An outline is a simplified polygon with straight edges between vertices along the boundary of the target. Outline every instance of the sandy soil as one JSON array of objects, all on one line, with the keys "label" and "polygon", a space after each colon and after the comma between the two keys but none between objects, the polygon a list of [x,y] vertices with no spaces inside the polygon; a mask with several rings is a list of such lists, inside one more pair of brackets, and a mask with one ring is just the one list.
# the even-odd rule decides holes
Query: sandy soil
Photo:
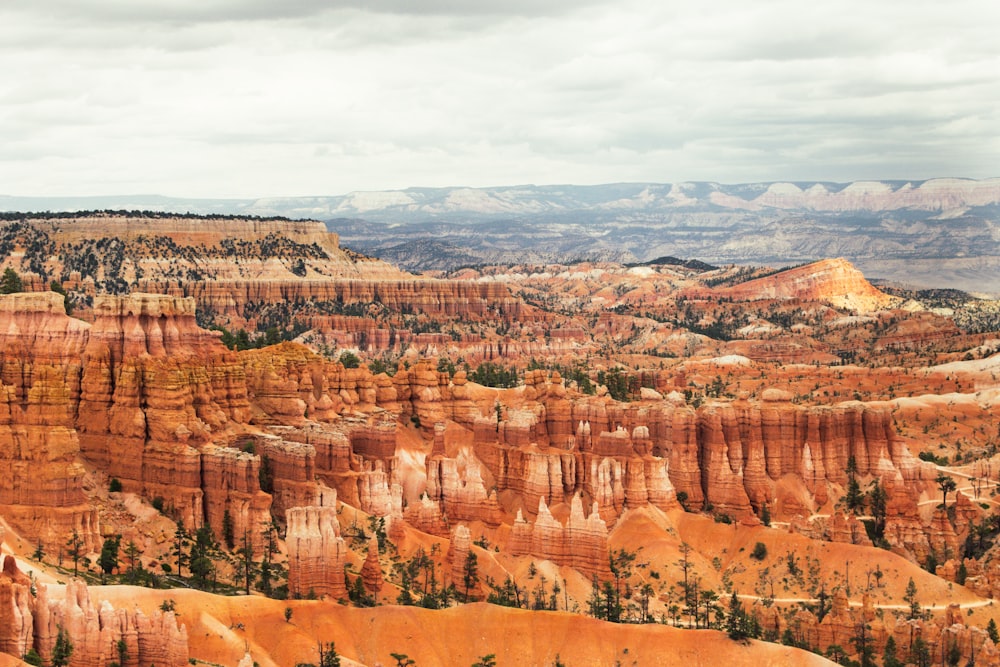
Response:
[{"label": "sandy soil", "polygon": [[[164,599],[174,599],[182,622],[187,624],[193,658],[224,665],[235,665],[248,650],[261,667],[284,666],[317,659],[316,642],[334,641],[339,655],[368,666],[396,664],[390,653],[405,653],[421,667],[473,664],[481,655],[495,654],[498,665],[551,665],[556,658],[573,667],[614,665],[721,665],[826,665],[831,663],[813,654],[773,644],[757,642],[736,643],[720,632],[680,630],[660,625],[616,625],[562,612],[530,612],[480,603],[438,611],[392,605],[363,610],[321,601],[276,601],[256,596],[227,598],[194,591],[152,591],[127,587],[106,587],[99,595],[121,605],[136,604],[150,611]],[[293,611],[290,623],[283,620],[286,606]]]}]

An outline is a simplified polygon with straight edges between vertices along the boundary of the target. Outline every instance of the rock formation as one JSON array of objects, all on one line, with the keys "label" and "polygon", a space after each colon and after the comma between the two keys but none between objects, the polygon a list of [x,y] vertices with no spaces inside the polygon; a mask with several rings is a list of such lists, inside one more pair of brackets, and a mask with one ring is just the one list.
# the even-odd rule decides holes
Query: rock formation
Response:
[{"label": "rock formation", "polygon": [[72,665],[93,665],[103,667],[118,659],[117,643],[124,639],[129,654],[140,664],[162,664],[171,667],[179,667],[188,664],[188,638],[185,626],[178,626],[173,611],[156,611],[148,617],[138,610],[115,609],[106,601],[94,605],[87,586],[79,582],[72,582],[66,587],[64,600],[48,602],[43,585],[39,587],[38,606],[49,604],[48,613],[35,615],[35,647],[45,662],[50,659],[59,628],[63,629],[74,644]]},{"label": "rock formation", "polygon": [[[242,526],[257,520],[268,502],[264,497],[250,498],[260,491],[253,479],[254,462],[207,446],[231,425],[245,423],[250,416],[243,370],[235,356],[224,348],[213,334],[196,326],[194,300],[164,296],[135,294],[126,297],[96,296],[93,322],[84,355],[78,424],[81,455],[121,481],[124,488],[150,498],[158,497],[190,527],[200,527],[207,516],[218,531],[227,500],[225,494],[213,493],[209,507],[205,507],[203,467],[213,483],[222,482],[220,466],[241,466],[245,469],[235,477],[231,473],[224,484],[235,483],[245,498],[236,502],[249,511],[251,503],[257,515],[236,517]],[[202,458],[211,449],[210,461]]]},{"label": "rock formation", "polygon": [[54,293],[0,295],[0,513],[16,531],[37,537],[46,545],[62,545],[75,530],[89,550],[94,548],[99,532],[97,515],[86,502],[82,487],[84,468],[75,460],[81,445],[74,424],[81,388],[82,356],[88,342],[89,325],[65,316],[62,297]]},{"label": "rock formation", "polygon": [[[772,610],[763,614],[764,626],[779,634],[787,632],[800,644],[824,652],[834,644],[846,649],[859,634],[859,629],[864,623],[867,643],[875,656],[882,656],[887,640],[893,636],[897,649],[897,656],[904,658],[911,655],[913,644],[919,639],[923,641],[930,656],[943,656],[954,646],[958,647],[962,662],[973,659],[976,665],[1000,666],[1000,652],[982,629],[965,625],[958,605],[950,606],[944,616],[932,620],[916,619],[879,615],[866,594],[860,607],[851,607],[845,592],[841,590],[834,594],[832,608],[821,621],[810,611],[800,611],[788,619]],[[848,649],[852,655],[857,651]]]},{"label": "rock formation", "polygon": [[330,597],[334,599],[347,599],[347,592],[344,571],[347,555],[347,547],[340,535],[335,493],[323,498],[322,505],[289,508],[286,513],[287,530],[285,539],[288,551],[288,578],[289,594],[295,597]]},{"label": "rock formation", "polygon": [[554,518],[543,500],[539,500],[538,511],[535,521],[529,524],[519,511],[512,527],[507,549],[514,555],[527,555],[552,561],[557,564],[572,567],[589,576],[607,577],[610,573],[608,555],[607,526],[600,516],[596,502],[588,517],[584,515],[582,500],[579,495],[574,495],[571,504],[569,517],[564,525]]},{"label": "rock formation", "polygon": [[501,520],[501,514],[495,492],[488,492],[480,469],[480,464],[468,450],[463,449],[457,458],[431,457],[427,458],[427,483],[426,494],[429,499],[439,503],[443,513],[451,520],[468,522],[478,520],[497,526]]},{"label": "rock formation", "polygon": [[62,599],[50,599],[48,586],[36,584],[19,571],[13,557],[0,557],[4,561],[0,570],[0,652],[21,658],[32,648],[47,662],[50,658],[60,627],[74,646],[71,665],[91,665],[105,667],[118,659],[118,642],[123,640],[134,664],[152,664],[181,667],[189,662],[187,627],[178,624],[172,611],[156,611],[149,617],[139,610],[116,609],[107,601],[95,603],[87,586],[76,579],[66,585]]},{"label": "rock formation", "polygon": [[366,557],[361,570],[361,576],[363,580],[365,590],[377,598],[377,596],[384,586],[384,579],[381,566],[379,560],[379,552],[378,541],[376,537],[372,536],[369,541]]},{"label": "rock formation", "polygon": [[[33,645],[34,628],[32,611],[36,604],[35,596],[31,592],[31,581],[17,567],[15,560],[11,557],[0,556],[2,563],[0,570],[0,652],[19,657],[23,656]],[[3,531],[0,527],[0,546],[3,542]]]}]

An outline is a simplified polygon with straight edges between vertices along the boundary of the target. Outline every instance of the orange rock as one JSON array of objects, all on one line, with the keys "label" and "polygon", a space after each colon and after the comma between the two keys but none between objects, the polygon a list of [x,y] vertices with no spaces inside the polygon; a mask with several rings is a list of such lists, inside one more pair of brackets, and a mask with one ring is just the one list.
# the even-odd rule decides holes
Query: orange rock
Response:
[{"label": "orange rock", "polygon": [[369,541],[367,554],[361,570],[361,576],[366,590],[373,595],[377,597],[378,592],[383,588],[384,582],[383,575],[379,559],[379,555],[378,542],[376,537],[372,536]]},{"label": "orange rock", "polygon": [[74,426],[77,399],[81,390],[81,355],[87,343],[90,326],[65,315],[62,298],[54,293],[0,295],[0,489],[0,512],[14,529],[39,540],[51,549],[64,545],[67,535],[76,530],[88,550],[94,548],[99,534],[97,515],[86,502],[82,487],[84,468],[75,460],[80,451],[80,442]]},{"label": "orange rock", "polygon": [[550,560],[558,564],[575,568],[587,576],[607,577],[610,573],[606,523],[600,517],[596,502],[588,517],[584,515],[582,501],[579,495],[574,495],[568,520],[565,525],[558,522],[552,515],[543,499],[539,501],[537,518],[533,524],[529,524],[519,510],[512,528],[507,548],[514,555],[530,555],[538,558]]},{"label": "orange rock", "polygon": [[327,596],[337,599],[346,599],[347,595],[344,571],[347,555],[347,547],[340,534],[335,497],[327,497],[323,506],[294,507],[286,511],[286,543],[288,551],[288,583],[290,595],[298,597]]},{"label": "orange rock", "polygon": [[868,536],[864,524],[856,517],[836,510],[831,516],[827,526],[827,539],[833,542],[839,542],[859,545],[872,546],[872,542]]},{"label": "orange rock", "polygon": [[[27,585],[13,584],[21,587],[17,609],[18,615],[8,629],[14,632],[0,633],[0,651],[22,656],[30,648],[34,648],[44,660],[50,660],[59,630],[64,630],[73,646],[72,664],[93,665],[106,665],[118,659],[118,641],[124,641],[130,658],[138,664],[161,664],[170,667],[180,667],[187,664],[189,653],[186,627],[178,624],[172,611],[156,611],[148,617],[139,609],[115,609],[107,600],[94,603],[88,586],[75,579],[66,585],[63,599],[49,599],[48,588],[43,584],[37,585],[37,595],[30,595]],[[0,580],[0,601],[6,602],[5,595],[9,589],[5,581]]]},{"label": "orange rock", "polygon": [[787,270],[774,275],[745,282],[732,287],[716,289],[718,295],[739,300],[750,300],[796,298],[828,302],[836,306],[863,312],[887,308],[901,301],[881,292],[872,286],[861,273],[843,258],[820,261]]}]

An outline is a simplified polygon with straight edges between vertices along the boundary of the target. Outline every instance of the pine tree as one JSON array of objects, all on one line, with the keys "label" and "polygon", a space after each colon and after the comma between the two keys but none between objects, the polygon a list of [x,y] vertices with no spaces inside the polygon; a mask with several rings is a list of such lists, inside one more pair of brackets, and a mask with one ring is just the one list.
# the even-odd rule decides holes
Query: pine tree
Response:
[{"label": "pine tree", "polygon": [[691,562],[690,555],[693,549],[688,543],[682,542],[679,548],[681,555],[681,559],[675,563],[681,567],[683,574],[683,579],[682,584],[684,595],[685,608],[689,609],[691,605],[692,592],[689,577],[689,572],[691,568]]},{"label": "pine tree", "polygon": [[43,667],[43,662],[41,657],[35,648],[31,646],[22,658],[25,663],[34,667]]},{"label": "pine tree", "polygon": [[595,573],[592,577],[592,585],[591,594],[588,600],[588,606],[590,614],[593,618],[606,619],[602,602],[599,581]]},{"label": "pine tree", "polygon": [[943,474],[939,474],[935,479],[935,480],[942,492],[942,507],[947,508],[946,498],[949,491],[955,491],[957,487],[957,484],[954,479]]},{"label": "pine tree", "polygon": [[56,640],[53,647],[50,661],[51,667],[67,667],[73,652],[73,645],[65,629],[60,625],[58,628]]},{"label": "pine tree", "polygon": [[101,577],[102,584],[104,583],[107,575],[112,573],[112,571],[118,567],[118,555],[121,537],[119,534],[105,539],[100,554],[98,563],[102,570]]},{"label": "pine tree", "polygon": [[478,584],[479,580],[477,560],[476,554],[470,549],[467,554],[463,567],[463,583],[465,587],[465,602],[469,602],[469,596],[470,590]]},{"label": "pine tree", "polygon": [[129,582],[136,583],[138,571],[142,569],[142,564],[139,559],[141,552],[134,540],[130,540],[126,546],[124,552],[129,564],[127,575]]},{"label": "pine tree", "polygon": [[276,528],[274,522],[265,522],[262,536],[264,540],[265,551],[259,567],[259,590],[267,596],[271,596],[273,592],[273,579],[275,575],[275,569],[273,563],[273,557],[277,549],[277,544],[275,538]]},{"label": "pine tree", "polygon": [[212,554],[216,547],[213,535],[210,528],[206,525],[197,530],[194,543],[191,548],[190,555],[189,567],[194,585],[203,590],[208,588],[209,577],[213,575],[215,568],[212,558]]},{"label": "pine tree", "polygon": [[79,564],[83,557],[83,553],[84,541],[75,529],[66,544],[68,555],[71,559],[74,567],[73,574],[75,579],[78,575]]},{"label": "pine tree", "polygon": [[245,594],[249,596],[255,572],[255,565],[253,559],[254,555],[252,543],[250,542],[248,532],[244,531],[241,548],[235,552],[239,562],[236,570],[243,582],[245,587]]},{"label": "pine tree", "polygon": [[176,558],[177,577],[183,577],[182,567],[190,562],[189,556],[184,550],[185,545],[189,541],[189,537],[184,527],[183,522],[178,521],[174,536],[174,548],[172,553]]},{"label": "pine tree", "polygon": [[875,526],[874,530],[876,541],[884,539],[885,524],[886,518],[887,494],[883,487],[880,485],[877,478],[872,483],[868,496],[868,500],[871,513],[875,522]]},{"label": "pine tree", "polygon": [[741,602],[738,597],[737,591],[734,589],[730,597],[729,606],[726,623],[726,629],[730,639],[739,641],[746,639],[745,629],[744,625],[745,613]]},{"label": "pine tree", "polygon": [[894,637],[890,635],[887,640],[884,648],[883,657],[883,667],[903,667],[903,663],[897,656],[897,645]]},{"label": "pine tree", "polygon": [[325,645],[319,643],[319,652],[320,660],[319,667],[340,667],[341,662],[339,656],[336,651],[334,642],[330,642]]},{"label": "pine tree", "polygon": [[231,551],[234,547],[235,543],[233,518],[228,507],[224,510],[222,526],[223,539],[226,545],[227,549]]},{"label": "pine tree", "polygon": [[917,667],[930,667],[931,663],[931,659],[930,650],[925,640],[921,637],[917,637],[912,644],[910,654],[910,662],[914,663]]},{"label": "pine tree", "polygon": [[618,611],[619,617],[622,609],[621,600],[621,585],[622,581],[626,581],[632,576],[632,565],[637,556],[636,552],[630,552],[623,548],[612,552],[609,557],[609,564],[610,570],[615,580],[615,607]]},{"label": "pine tree", "polygon": [[10,294],[24,291],[23,283],[19,275],[11,268],[7,268],[0,278],[0,294]]},{"label": "pine tree", "polygon": [[818,601],[816,614],[818,622],[822,622],[829,610],[828,604],[829,595],[825,592],[825,583],[816,597]]},{"label": "pine tree", "polygon": [[869,634],[870,626],[862,620],[856,627],[856,635],[851,639],[851,643],[855,646],[860,662],[861,667],[875,667],[873,655],[872,641]]},{"label": "pine tree", "polygon": [[616,623],[621,622],[621,617],[623,609],[619,601],[619,596],[614,585],[609,581],[604,581],[601,592],[605,613],[604,619]]},{"label": "pine tree", "polygon": [[118,660],[110,662],[109,667],[125,667],[126,662],[128,659],[128,646],[125,639],[119,639],[116,644],[116,651],[118,655]]},{"label": "pine tree", "polygon": [[58,281],[51,281],[49,286],[51,291],[61,294],[63,297],[64,308],[67,315],[71,315],[75,306],[75,301]]},{"label": "pine tree", "polygon": [[952,640],[949,646],[946,659],[949,667],[956,667],[961,659],[961,650],[957,641]]},{"label": "pine tree", "polygon": [[909,619],[913,620],[917,618],[921,615],[921,606],[917,597],[917,588],[915,583],[912,578],[910,578],[907,585],[903,599],[909,606]]}]

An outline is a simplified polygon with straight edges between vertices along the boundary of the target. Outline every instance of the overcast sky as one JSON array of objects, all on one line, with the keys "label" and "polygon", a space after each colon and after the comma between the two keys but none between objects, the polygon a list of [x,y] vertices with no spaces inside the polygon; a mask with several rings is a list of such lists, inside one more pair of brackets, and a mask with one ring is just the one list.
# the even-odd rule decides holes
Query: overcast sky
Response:
[{"label": "overcast sky", "polygon": [[325,195],[413,186],[486,185],[703,180],[725,182],[1000,176],[1000,3],[995,0],[688,1],[616,0],[33,0],[0,5],[0,194],[42,196],[152,193],[193,197]]}]

